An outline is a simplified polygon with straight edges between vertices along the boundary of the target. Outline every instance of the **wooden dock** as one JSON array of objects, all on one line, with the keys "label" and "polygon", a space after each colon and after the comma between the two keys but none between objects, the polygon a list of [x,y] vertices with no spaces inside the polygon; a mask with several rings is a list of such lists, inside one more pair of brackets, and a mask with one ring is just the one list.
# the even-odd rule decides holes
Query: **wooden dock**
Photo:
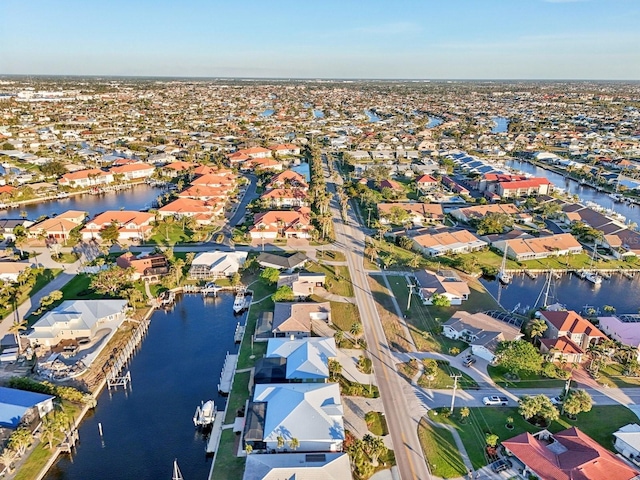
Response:
[{"label": "wooden dock", "polygon": [[218,390],[220,394],[227,395],[230,393],[237,364],[238,360],[238,354],[230,354],[227,352],[220,379],[218,386]]},{"label": "wooden dock", "polygon": [[208,454],[213,453],[217,450],[222,432],[223,422],[225,412],[217,412],[213,423],[211,432],[208,441],[206,445],[206,453]]},{"label": "wooden dock", "polygon": [[245,326],[240,325],[238,321],[234,335],[234,343],[241,343],[244,335],[245,330]]},{"label": "wooden dock", "polygon": [[146,334],[148,330],[150,322],[150,317],[147,317],[145,320],[141,321],[134,333],[129,339],[122,349],[118,351],[114,350],[111,357],[107,363],[103,368],[106,372],[106,382],[109,389],[120,386],[127,387],[131,381],[131,376],[129,371],[123,374],[121,373],[129,360],[135,352],[138,346]]}]

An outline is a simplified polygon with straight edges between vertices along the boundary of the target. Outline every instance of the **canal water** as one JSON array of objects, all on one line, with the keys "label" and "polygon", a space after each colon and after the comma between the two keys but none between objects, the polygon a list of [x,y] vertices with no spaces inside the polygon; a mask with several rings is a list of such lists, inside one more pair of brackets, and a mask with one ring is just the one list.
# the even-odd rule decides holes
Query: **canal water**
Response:
[{"label": "canal water", "polygon": [[367,117],[368,117],[368,121],[371,123],[373,123],[377,122],[381,120],[379,116],[372,111],[370,110],[365,110],[364,112]]},{"label": "canal water", "polygon": [[313,112],[313,117],[317,119],[320,119],[325,117],[325,115],[323,111],[318,109],[313,109],[312,114]]},{"label": "canal water", "polygon": [[149,209],[153,203],[164,191],[160,188],[150,186],[146,184],[141,184],[129,189],[97,195],[86,194],[69,197],[65,199],[58,199],[25,205],[5,210],[0,210],[0,219],[7,218],[20,218],[21,212],[27,212],[27,219],[34,220],[44,215],[51,217],[69,210],[87,211],[90,217],[108,210],[140,210]]},{"label": "canal water", "polygon": [[[615,307],[618,313],[638,314],[640,307],[640,297],[634,293],[640,291],[640,276],[637,275],[631,280],[621,275],[612,275],[611,279],[605,280],[598,286],[571,274],[565,274],[559,279],[552,281],[550,292],[552,296],[549,300],[548,304],[560,303],[570,310],[581,312],[586,305],[599,309],[604,313],[603,306],[608,305]],[[515,309],[521,313],[525,312],[536,306],[536,300],[545,289],[546,276],[540,274],[536,279],[532,279],[525,275],[516,275],[509,285],[503,286],[496,280],[492,281],[482,278],[481,282],[494,297],[498,299],[505,309],[511,311]]]},{"label": "canal water", "polygon": [[433,128],[438,126],[442,124],[443,122],[444,121],[440,118],[436,117],[428,117],[429,119],[429,121],[427,125],[426,124],[426,128]]},{"label": "canal water", "polygon": [[581,184],[574,180],[566,178],[559,174],[539,167],[524,161],[510,159],[505,162],[507,166],[532,175],[546,178],[556,186],[563,188],[567,193],[574,194],[578,196],[581,202],[590,201],[595,203],[606,209],[610,209],[624,216],[627,220],[640,225],[640,209],[637,205],[615,202],[607,193],[599,192],[595,189]]},{"label": "canal water", "polygon": [[509,121],[507,118],[503,117],[492,117],[492,119],[495,124],[491,131],[493,133],[502,133],[507,132],[508,128]]},{"label": "canal water", "polygon": [[[217,394],[217,385],[227,351],[237,353],[233,338],[237,321],[244,323],[245,317],[234,317],[232,307],[234,299],[231,294],[222,294],[216,299],[193,295],[181,296],[172,311],[154,311],[148,333],[129,365],[132,381],[131,391],[103,391],[98,400],[98,405],[94,413],[83,421],[79,430],[80,442],[73,456],[62,456],[47,475],[46,480],[131,479],[142,480],[162,480],[171,478],[173,459],[177,460],[185,479],[206,479],[210,470],[212,459],[205,456],[205,438],[195,430],[192,419],[195,410],[201,401],[214,400],[218,411],[223,411],[227,400]],[[103,425],[103,438],[99,436],[98,423]]]},{"label": "canal water", "polygon": [[300,174],[305,176],[307,182],[310,181],[310,167],[308,162],[302,162],[298,165],[290,167],[290,170],[294,171]]}]

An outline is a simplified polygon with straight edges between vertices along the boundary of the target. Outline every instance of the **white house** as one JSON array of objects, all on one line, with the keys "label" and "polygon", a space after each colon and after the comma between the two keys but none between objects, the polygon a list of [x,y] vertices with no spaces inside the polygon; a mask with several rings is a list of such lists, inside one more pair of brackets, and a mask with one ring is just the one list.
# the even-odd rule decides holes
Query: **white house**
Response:
[{"label": "white house", "polygon": [[189,273],[190,278],[197,279],[215,279],[219,278],[232,277],[244,264],[249,252],[236,251],[230,252],[212,251],[214,252],[203,252],[198,254],[193,261]]},{"label": "white house", "polygon": [[418,288],[417,292],[424,305],[432,305],[434,295],[440,295],[445,297],[449,300],[451,305],[460,305],[469,298],[470,290],[467,282],[463,280],[452,270],[441,270],[435,273],[424,270],[415,271],[414,277],[416,280]]},{"label": "white house", "polygon": [[[246,416],[244,435],[245,444],[251,445],[255,451],[275,452],[290,449],[288,443],[294,438],[298,440],[297,452],[340,452],[345,436],[343,420],[343,406],[341,402],[339,385],[335,383],[286,383],[284,384],[259,384],[255,386],[253,397]],[[278,448],[278,437],[282,437],[285,441],[284,447]]]},{"label": "white house", "polygon": [[352,480],[350,459],[347,453],[319,453],[310,455],[306,453],[290,453],[288,454],[273,454],[247,455],[243,480],[275,480],[279,479],[312,480],[322,479],[327,480]]},{"label": "white house", "polygon": [[638,466],[640,466],[640,425],[636,424],[627,424],[613,433],[614,437],[614,447],[618,452]]},{"label": "white house", "polygon": [[106,328],[117,329],[126,318],[127,300],[102,300],[71,300],[65,301],[57,307],[48,312],[33,325],[33,331],[26,336],[32,346],[36,345],[53,346],[64,339],[78,340],[83,338],[92,339],[99,330]]},{"label": "white house", "polygon": [[636,348],[636,359],[640,361],[640,315],[626,315],[621,318],[617,316],[598,317],[598,324],[603,333],[607,334],[610,338],[623,344],[629,346]]},{"label": "white house", "polygon": [[265,358],[283,359],[286,363],[285,372],[285,379],[292,382],[325,382],[329,377],[329,369],[328,365],[329,359],[337,358],[337,348],[333,337],[308,337],[300,339],[280,338],[271,338],[268,342]]}]

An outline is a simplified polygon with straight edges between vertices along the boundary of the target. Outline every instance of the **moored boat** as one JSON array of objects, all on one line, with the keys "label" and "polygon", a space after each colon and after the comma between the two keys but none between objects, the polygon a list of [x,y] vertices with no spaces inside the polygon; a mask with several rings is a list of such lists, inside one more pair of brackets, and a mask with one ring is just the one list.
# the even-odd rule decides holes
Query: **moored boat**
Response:
[{"label": "moored boat", "polygon": [[234,313],[238,313],[242,312],[245,308],[246,304],[246,294],[244,289],[239,289],[236,295],[233,306]]}]

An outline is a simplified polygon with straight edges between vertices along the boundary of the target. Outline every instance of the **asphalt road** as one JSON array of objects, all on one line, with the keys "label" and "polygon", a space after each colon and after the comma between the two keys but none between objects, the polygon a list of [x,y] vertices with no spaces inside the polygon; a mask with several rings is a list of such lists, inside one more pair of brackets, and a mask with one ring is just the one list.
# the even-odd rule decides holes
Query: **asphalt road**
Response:
[{"label": "asphalt road", "polygon": [[[345,253],[363,325],[363,329],[377,382],[383,402],[386,418],[393,444],[397,465],[401,478],[405,480],[424,480],[431,479],[417,435],[417,425],[409,413],[405,396],[400,384],[401,380],[395,368],[394,358],[386,339],[364,269],[364,234],[360,229],[353,212],[349,210],[349,219],[346,225],[342,222],[337,202],[334,197],[331,206],[333,212],[336,237],[335,246]],[[335,186],[329,182],[328,187],[330,192],[335,193]]]}]

